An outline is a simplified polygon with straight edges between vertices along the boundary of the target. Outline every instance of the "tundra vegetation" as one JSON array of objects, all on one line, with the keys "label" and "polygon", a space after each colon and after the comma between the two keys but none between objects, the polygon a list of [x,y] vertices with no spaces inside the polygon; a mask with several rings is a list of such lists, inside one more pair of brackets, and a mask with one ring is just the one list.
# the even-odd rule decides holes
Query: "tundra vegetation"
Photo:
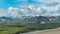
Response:
[{"label": "tundra vegetation", "polygon": [[7,24],[9,25],[5,24],[0,24],[0,34],[16,34],[29,32],[37,30],[43,30],[50,29],[54,29],[60,27],[60,24],[54,23],[56,24],[18,24],[20,25],[16,24]]}]

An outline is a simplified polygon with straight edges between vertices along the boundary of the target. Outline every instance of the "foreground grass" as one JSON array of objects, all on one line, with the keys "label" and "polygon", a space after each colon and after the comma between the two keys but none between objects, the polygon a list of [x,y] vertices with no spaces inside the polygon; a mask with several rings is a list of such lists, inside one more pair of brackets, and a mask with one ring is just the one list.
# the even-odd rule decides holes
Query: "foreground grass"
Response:
[{"label": "foreground grass", "polygon": [[5,27],[3,31],[0,31],[0,34],[14,34],[19,31],[23,31],[23,29],[22,28],[14,27],[6,27],[6,29]]},{"label": "foreground grass", "polygon": [[[7,25],[3,27],[0,27],[0,34],[17,34],[27,32],[38,30],[43,30],[48,29],[52,29],[60,27],[60,24],[24,24],[26,25],[21,26],[23,25],[8,25],[10,26]],[[23,26],[24,26],[24,27],[23,28]]]}]

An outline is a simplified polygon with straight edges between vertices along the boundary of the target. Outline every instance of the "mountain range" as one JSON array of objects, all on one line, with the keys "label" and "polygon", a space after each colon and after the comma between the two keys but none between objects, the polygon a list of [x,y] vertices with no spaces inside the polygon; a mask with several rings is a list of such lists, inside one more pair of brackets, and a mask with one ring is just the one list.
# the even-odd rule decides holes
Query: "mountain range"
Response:
[{"label": "mountain range", "polygon": [[[2,16],[4,17],[0,17],[0,23],[3,24],[43,24],[56,23],[60,23],[60,16],[54,16],[56,17],[52,16],[38,16],[32,17],[26,16],[25,15],[23,19],[19,18],[18,20],[18,18],[14,18],[6,17]],[[25,17],[26,17],[26,18],[25,19]]]}]

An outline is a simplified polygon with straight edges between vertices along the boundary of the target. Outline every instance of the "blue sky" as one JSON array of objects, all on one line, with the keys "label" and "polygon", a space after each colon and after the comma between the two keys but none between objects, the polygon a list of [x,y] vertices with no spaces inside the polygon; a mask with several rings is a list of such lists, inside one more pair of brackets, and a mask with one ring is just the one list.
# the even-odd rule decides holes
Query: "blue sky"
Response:
[{"label": "blue sky", "polygon": [[18,8],[25,5],[26,6],[30,5],[31,4],[36,6],[40,6],[44,4],[46,4],[50,2],[59,2],[60,4],[60,0],[0,0],[0,8],[4,8],[13,7],[18,7]]},{"label": "blue sky", "polygon": [[38,6],[42,4],[44,4],[44,2],[40,2],[33,0],[0,0],[0,8],[5,8],[12,7],[16,7],[25,6],[23,5],[27,6],[31,4],[37,6]]}]

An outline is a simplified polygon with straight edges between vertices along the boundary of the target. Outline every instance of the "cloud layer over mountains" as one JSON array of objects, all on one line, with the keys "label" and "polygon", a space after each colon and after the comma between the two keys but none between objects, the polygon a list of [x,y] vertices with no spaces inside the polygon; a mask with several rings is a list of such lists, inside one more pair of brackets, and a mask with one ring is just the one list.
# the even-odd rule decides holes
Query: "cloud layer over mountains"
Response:
[{"label": "cloud layer over mountains", "polygon": [[1,8],[0,11],[0,16],[1,16],[14,17],[15,19],[15,17],[28,16],[40,16],[38,15],[47,16],[60,16],[60,4],[56,3],[58,2],[52,2],[54,3],[49,3],[43,6],[36,6],[32,5],[26,6],[22,6],[19,8],[10,7],[7,9],[5,9]]}]

